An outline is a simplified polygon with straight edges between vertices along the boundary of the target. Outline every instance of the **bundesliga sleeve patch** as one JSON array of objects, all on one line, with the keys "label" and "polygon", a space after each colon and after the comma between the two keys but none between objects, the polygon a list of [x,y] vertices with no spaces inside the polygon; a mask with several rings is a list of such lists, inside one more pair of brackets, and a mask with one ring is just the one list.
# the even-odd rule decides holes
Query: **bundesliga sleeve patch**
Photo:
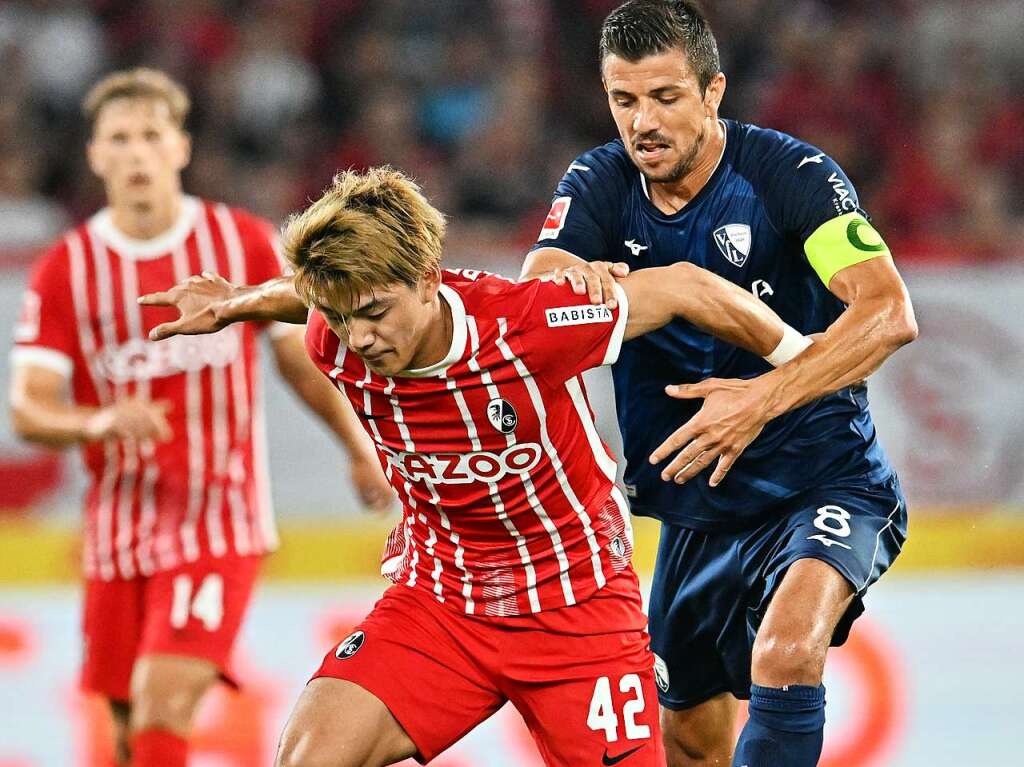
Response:
[{"label": "bundesliga sleeve patch", "polygon": [[565,224],[572,199],[571,197],[565,196],[555,199],[548,214],[539,236],[539,240],[557,239]]},{"label": "bundesliga sleeve patch", "polygon": [[877,257],[890,255],[890,251],[881,236],[867,220],[860,213],[849,213],[830,220],[821,225],[805,242],[804,249],[810,264],[826,287],[837,272],[848,267]]},{"label": "bundesliga sleeve patch", "polygon": [[548,327],[560,327],[601,323],[610,323],[614,321],[614,314],[607,306],[603,305],[584,305],[549,308],[544,311]]}]

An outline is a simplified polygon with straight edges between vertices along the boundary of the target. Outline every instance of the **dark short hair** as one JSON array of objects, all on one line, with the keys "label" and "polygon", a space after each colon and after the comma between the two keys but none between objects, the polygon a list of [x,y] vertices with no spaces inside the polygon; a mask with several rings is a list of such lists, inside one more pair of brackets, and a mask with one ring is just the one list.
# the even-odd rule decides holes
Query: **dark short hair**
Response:
[{"label": "dark short hair", "polygon": [[608,14],[602,25],[600,41],[600,63],[610,54],[634,62],[646,56],[662,53],[673,48],[684,50],[703,92],[721,68],[717,44],[708,22],[697,3],[692,0],[628,0]]}]

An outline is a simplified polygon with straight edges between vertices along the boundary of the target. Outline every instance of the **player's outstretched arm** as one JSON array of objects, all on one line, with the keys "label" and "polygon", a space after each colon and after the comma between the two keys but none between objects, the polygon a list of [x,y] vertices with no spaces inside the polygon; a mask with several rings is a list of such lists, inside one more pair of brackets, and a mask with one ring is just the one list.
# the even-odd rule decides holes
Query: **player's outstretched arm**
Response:
[{"label": "player's outstretched arm", "polygon": [[917,337],[917,325],[907,290],[890,257],[885,255],[851,265],[834,274],[827,283],[830,290],[848,306],[846,310],[806,351],[775,370],[749,380],[708,379],[696,384],[667,387],[670,397],[705,400],[701,410],[657,448],[649,458],[656,465],[679,451],[661,471],[662,479],[679,483],[689,480],[716,459],[720,460],[708,484],[717,485],[742,451],[771,419],[813,400],[865,379],[899,348]]},{"label": "player's outstretched arm", "polygon": [[288,276],[276,278],[255,286],[235,286],[217,275],[205,272],[190,278],[166,291],[148,294],[139,298],[139,303],[146,305],[176,307],[181,315],[177,320],[159,325],[150,332],[150,340],[160,340],[176,335],[194,335],[214,333],[231,324],[243,321],[277,321],[304,325],[308,315],[308,309],[295,292],[292,278]]},{"label": "player's outstretched arm", "polygon": [[777,365],[794,357],[810,344],[809,340],[788,325],[770,308],[751,293],[709,271],[683,261],[670,266],[646,269],[635,272],[619,282],[627,297],[629,304],[624,340],[628,340],[659,328],[676,318],[683,319],[719,338],[763,357]]},{"label": "player's outstretched arm", "polygon": [[[754,295],[706,270],[689,263],[678,263],[671,266],[641,270],[620,281],[629,304],[625,334],[627,340],[659,328],[676,318],[684,319],[717,337],[761,356],[774,365],[780,365],[800,355],[811,343]],[[738,457],[760,432],[768,419],[763,417],[758,393],[747,389],[747,381],[724,381],[723,386],[734,387],[734,410],[715,413],[713,418],[703,418],[701,412],[681,427],[652,454],[651,463],[659,463],[681,447],[681,452],[662,472],[662,479],[684,482],[718,459],[718,464],[710,480],[711,487],[720,483]],[[686,386],[668,386],[665,392],[672,397]]]}]

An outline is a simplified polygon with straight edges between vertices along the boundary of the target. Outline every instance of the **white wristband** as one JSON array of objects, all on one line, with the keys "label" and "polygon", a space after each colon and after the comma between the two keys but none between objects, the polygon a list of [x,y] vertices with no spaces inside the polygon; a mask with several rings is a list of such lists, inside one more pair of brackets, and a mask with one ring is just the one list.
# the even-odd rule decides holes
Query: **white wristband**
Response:
[{"label": "white wristband", "polygon": [[801,353],[812,344],[811,339],[801,334],[790,326],[786,324],[782,339],[771,353],[763,358],[773,366],[777,367],[793,359]]}]

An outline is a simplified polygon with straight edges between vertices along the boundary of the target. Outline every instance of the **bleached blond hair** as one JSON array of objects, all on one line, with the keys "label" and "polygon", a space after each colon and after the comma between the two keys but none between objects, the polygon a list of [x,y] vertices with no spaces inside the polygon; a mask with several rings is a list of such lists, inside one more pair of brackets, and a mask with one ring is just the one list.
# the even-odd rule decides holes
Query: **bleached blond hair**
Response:
[{"label": "bleached blond hair", "polygon": [[192,106],[186,89],[165,73],[151,68],[140,67],[116,72],[103,78],[90,89],[82,103],[82,111],[93,126],[102,107],[111,101],[122,98],[133,99],[153,99],[162,101],[167,104],[171,118],[178,127],[184,129],[185,121]]},{"label": "bleached blond hair", "polygon": [[444,216],[427,201],[416,184],[397,170],[386,166],[369,169],[365,174],[350,170],[338,173],[329,188],[305,210],[290,217],[283,230],[282,243],[285,254],[295,270],[295,289],[307,305],[327,303],[329,298],[343,294],[353,301],[357,295],[373,294],[374,289],[398,283],[412,287],[428,272],[440,266],[445,225]]}]

